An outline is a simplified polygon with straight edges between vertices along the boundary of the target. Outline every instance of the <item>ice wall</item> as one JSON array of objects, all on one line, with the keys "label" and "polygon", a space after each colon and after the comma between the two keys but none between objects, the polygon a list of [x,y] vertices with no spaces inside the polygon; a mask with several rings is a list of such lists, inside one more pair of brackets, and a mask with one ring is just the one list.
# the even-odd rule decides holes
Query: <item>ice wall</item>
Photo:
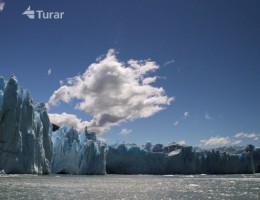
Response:
[{"label": "ice wall", "polygon": [[242,149],[240,153],[228,153],[224,151],[222,152],[218,150],[204,150],[185,145],[181,145],[174,143],[164,146],[161,144],[152,145],[149,141],[142,148],[134,144],[121,144],[111,145],[108,147],[107,158],[107,173],[122,174],[204,174],[224,174],[247,173],[254,173],[253,149],[247,148]]},{"label": "ice wall", "polygon": [[254,159],[255,174],[256,173],[260,173],[260,148],[256,148],[254,151],[253,155]]},{"label": "ice wall", "polygon": [[52,134],[53,150],[52,173],[63,173],[68,174],[87,175],[94,174],[98,175],[102,175],[106,174],[106,146],[103,142],[96,140],[96,133],[88,133],[87,128],[85,129],[83,133],[79,134],[75,129],[63,125]]},{"label": "ice wall", "polygon": [[49,174],[51,171],[51,166],[52,148],[50,136],[51,130],[51,125],[46,110],[45,105],[34,103],[28,91],[19,86],[16,77],[12,76],[8,82],[7,82],[0,76],[0,170],[4,170],[7,173],[11,173],[42,174]]}]

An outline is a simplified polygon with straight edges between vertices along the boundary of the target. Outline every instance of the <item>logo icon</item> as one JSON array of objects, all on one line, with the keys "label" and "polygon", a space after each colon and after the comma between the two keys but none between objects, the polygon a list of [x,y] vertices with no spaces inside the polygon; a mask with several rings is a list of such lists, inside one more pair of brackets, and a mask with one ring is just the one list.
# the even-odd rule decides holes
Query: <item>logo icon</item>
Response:
[{"label": "logo icon", "polygon": [[48,12],[41,10],[31,10],[30,5],[22,14],[27,16],[30,19],[47,20],[53,19],[55,20],[59,20],[63,18],[64,12]]},{"label": "logo icon", "polygon": [[35,19],[35,11],[30,9],[30,6],[29,6],[26,11],[21,14],[25,15],[30,19]]}]

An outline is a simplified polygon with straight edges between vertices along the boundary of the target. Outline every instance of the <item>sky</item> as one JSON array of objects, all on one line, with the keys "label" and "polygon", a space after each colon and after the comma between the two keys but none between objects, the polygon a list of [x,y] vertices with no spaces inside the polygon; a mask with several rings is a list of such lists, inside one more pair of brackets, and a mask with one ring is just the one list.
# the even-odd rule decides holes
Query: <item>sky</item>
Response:
[{"label": "sky", "polygon": [[[86,125],[90,130],[95,132],[108,143],[123,142],[142,144],[148,141],[165,144],[172,142],[203,147],[211,147],[227,145],[241,145],[252,144],[260,147],[260,5],[260,0],[230,0],[181,0],[128,0],[124,1],[114,0],[86,0],[54,0],[24,1],[0,0],[0,75],[7,80],[14,74],[17,78],[20,85],[29,90],[35,102],[46,102],[51,121],[57,124],[66,123],[81,131]],[[50,12],[64,13],[60,19],[40,19],[36,16],[33,20],[23,14],[30,5],[30,10],[41,10],[45,13]]]}]

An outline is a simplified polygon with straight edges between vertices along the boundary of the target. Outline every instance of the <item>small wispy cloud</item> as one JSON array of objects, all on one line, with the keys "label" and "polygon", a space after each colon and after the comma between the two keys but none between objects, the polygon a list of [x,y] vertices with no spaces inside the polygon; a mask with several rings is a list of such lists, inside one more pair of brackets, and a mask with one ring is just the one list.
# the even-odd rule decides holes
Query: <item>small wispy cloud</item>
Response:
[{"label": "small wispy cloud", "polygon": [[211,119],[211,118],[208,112],[205,112],[204,114],[204,118],[207,120]]},{"label": "small wispy cloud", "polygon": [[186,119],[190,116],[190,113],[187,111],[182,114],[184,115],[180,117],[178,121],[177,119],[173,124],[174,126],[178,126],[180,123],[180,121],[182,121]]},{"label": "small wispy cloud", "polygon": [[59,82],[61,86],[64,85],[64,81],[62,80],[59,81]]},{"label": "small wispy cloud", "polygon": [[184,111],[184,115],[183,113],[185,119],[189,117],[190,115],[190,114],[187,110],[185,113]]},{"label": "small wispy cloud", "polygon": [[260,134],[254,133],[247,133],[241,132],[236,134],[232,137],[222,137],[218,136],[214,137],[210,137],[209,139],[200,140],[201,144],[201,145],[208,146],[216,146],[233,145],[239,145],[243,142],[242,141],[241,139],[246,138],[246,139],[259,140]]},{"label": "small wispy cloud", "polygon": [[1,0],[0,1],[0,12],[2,12],[3,11],[5,6],[5,2],[4,2]]},{"label": "small wispy cloud", "polygon": [[218,136],[214,137],[210,137],[209,139],[200,140],[201,143],[206,146],[213,146],[220,145],[218,146],[226,145],[231,143],[231,141],[229,137],[223,137]]},{"label": "small wispy cloud", "polygon": [[187,143],[183,140],[181,140],[177,142],[177,144],[184,145]]},{"label": "small wispy cloud", "polygon": [[48,71],[48,75],[51,75],[52,71],[51,67]]},{"label": "small wispy cloud", "polygon": [[233,137],[238,138],[246,138],[255,140],[259,140],[259,138],[260,134],[252,133],[247,133],[241,132],[239,133],[238,133]]},{"label": "small wispy cloud", "polygon": [[170,61],[166,61],[164,64],[164,66],[165,66],[175,63],[175,60],[168,60]]},{"label": "small wispy cloud", "polygon": [[179,125],[179,121],[175,121],[174,124],[174,126],[178,126]]},{"label": "small wispy cloud", "polygon": [[130,129],[125,129],[125,128],[121,130],[119,134],[120,135],[125,136],[131,133],[133,131]]},{"label": "small wispy cloud", "polygon": [[234,145],[239,145],[242,141],[243,140],[237,140],[232,143]]}]

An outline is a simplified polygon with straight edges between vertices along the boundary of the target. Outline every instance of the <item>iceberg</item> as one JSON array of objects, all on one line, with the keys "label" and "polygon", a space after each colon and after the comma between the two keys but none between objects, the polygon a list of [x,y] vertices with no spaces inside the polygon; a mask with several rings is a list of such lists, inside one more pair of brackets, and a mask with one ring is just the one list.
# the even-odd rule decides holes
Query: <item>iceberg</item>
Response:
[{"label": "iceberg", "polygon": [[42,103],[34,103],[28,90],[26,90],[19,86],[18,82],[15,76],[12,76],[7,83],[2,76],[0,79],[0,170],[2,170],[8,174],[16,173],[17,174],[51,174],[51,168],[52,146],[50,137],[51,131],[51,126],[45,105]]},{"label": "iceberg", "polygon": [[101,141],[97,140],[95,132],[89,133],[86,126],[85,130],[82,133],[78,133],[72,126],[72,128],[65,125],[62,125],[59,129],[52,133],[53,152],[52,169],[52,173],[59,174],[65,174],[88,175],[102,175],[106,174],[106,145]]},{"label": "iceberg", "polygon": [[[239,148],[235,151],[229,151],[227,148],[223,149],[215,149],[207,150],[193,147],[186,145],[180,145],[176,143],[171,143],[165,146],[161,144],[152,145],[151,142],[147,142],[144,146],[140,147],[135,144],[117,144],[109,145],[108,148],[106,166],[107,173],[116,174],[228,174],[255,173],[256,159],[258,163],[257,165],[259,171],[259,148],[256,152],[253,145]],[[254,157],[255,153],[258,155]]]}]

